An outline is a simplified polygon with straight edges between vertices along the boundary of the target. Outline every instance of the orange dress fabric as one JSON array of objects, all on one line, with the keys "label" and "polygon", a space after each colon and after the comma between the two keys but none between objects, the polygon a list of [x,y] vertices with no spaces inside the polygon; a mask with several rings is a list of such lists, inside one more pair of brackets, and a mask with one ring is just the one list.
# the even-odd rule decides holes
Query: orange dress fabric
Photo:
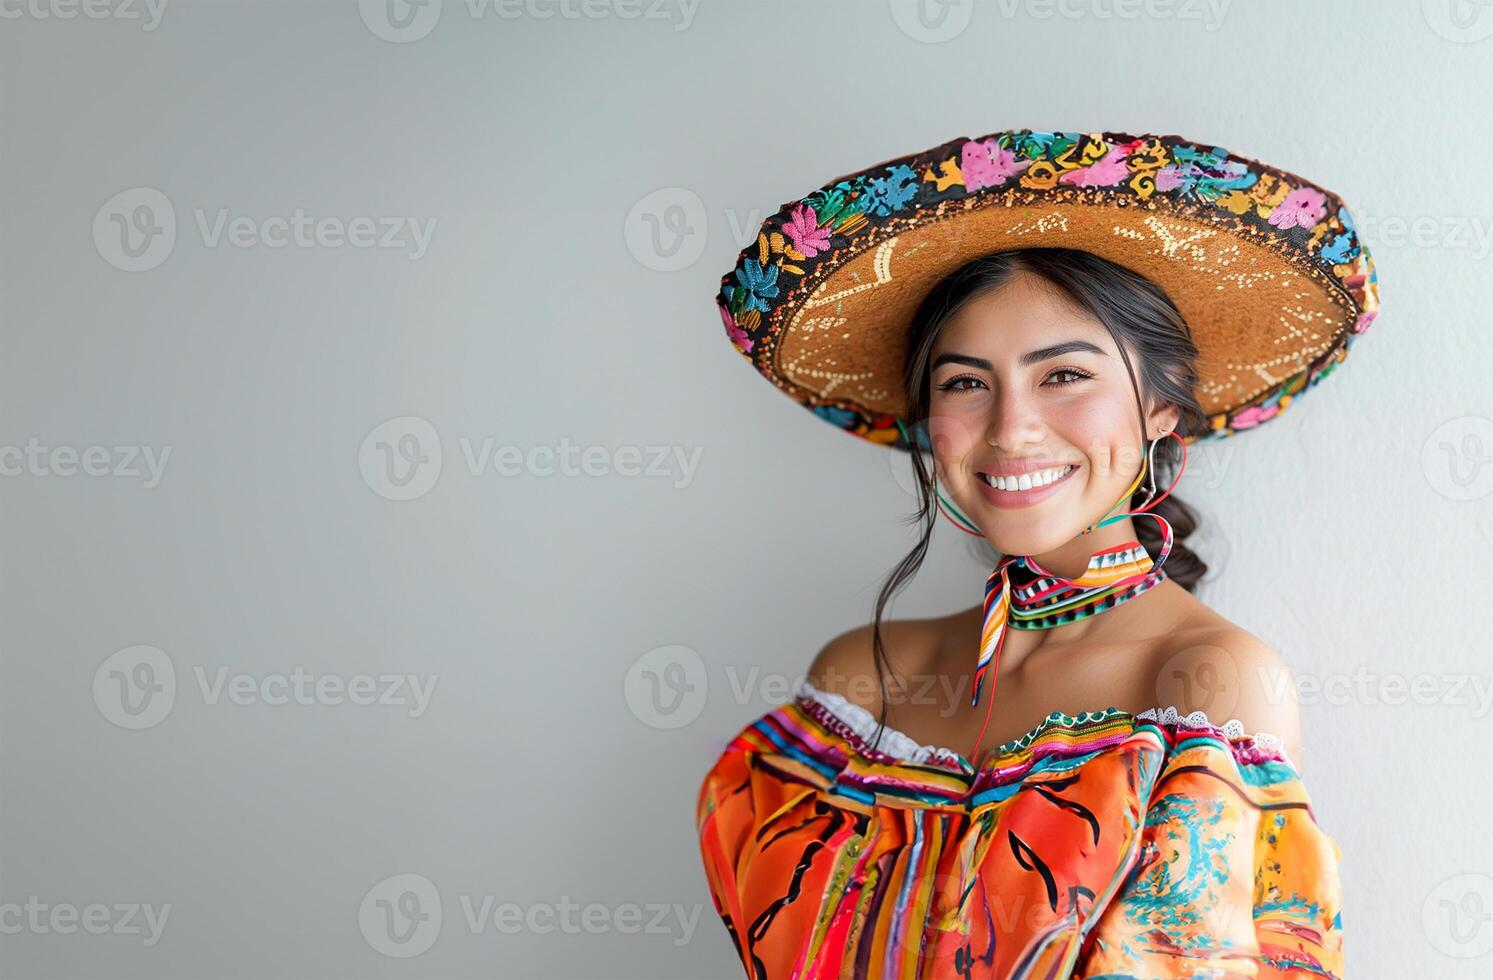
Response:
[{"label": "orange dress fabric", "polygon": [[1318,826],[1300,775],[1272,736],[1164,708],[1133,715],[1114,707],[1075,716],[1054,713],[1029,733],[996,749],[977,769],[953,751],[918,745],[890,728],[878,751],[868,744],[876,720],[865,709],[804,683],[793,700],[765,714],[732,739],[700,785],[696,815],[705,876],[717,911],[750,980],[835,977],[960,978],[1340,978],[1344,973],[1338,844]]}]

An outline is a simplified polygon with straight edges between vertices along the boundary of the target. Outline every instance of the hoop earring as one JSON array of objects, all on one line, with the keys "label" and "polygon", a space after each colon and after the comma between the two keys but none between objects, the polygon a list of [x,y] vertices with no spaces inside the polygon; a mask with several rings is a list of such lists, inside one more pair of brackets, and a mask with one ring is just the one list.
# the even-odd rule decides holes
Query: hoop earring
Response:
[{"label": "hoop earring", "polygon": [[[1147,511],[1158,504],[1170,494],[1180,480],[1187,464],[1188,452],[1186,441],[1174,431],[1165,430],[1153,441],[1147,451],[1147,462],[1146,473],[1149,486],[1145,500],[1133,510],[1137,513]],[[1182,447],[1183,453],[1176,476],[1169,487],[1159,497],[1155,497],[1156,490],[1154,456],[1155,450],[1161,441],[1169,436],[1177,438]]]},{"label": "hoop earring", "polygon": [[1165,431],[1149,443],[1146,454],[1146,465],[1145,469],[1146,491],[1144,499],[1140,502],[1139,506],[1144,506],[1154,497],[1157,491],[1155,479],[1155,451],[1161,440],[1167,435]]},{"label": "hoop earring", "polygon": [[[1187,458],[1187,445],[1180,435],[1167,430],[1151,442],[1146,449],[1146,465],[1133,479],[1129,488],[1111,508],[1110,512],[1081,531],[1079,535],[1085,535],[1133,514],[1144,513],[1165,499],[1175,487],[1185,469]],[[1156,490],[1154,456],[1156,446],[1167,436],[1176,437],[1183,445],[1183,460],[1176,477],[1161,497],[1155,497]],[[1146,500],[1140,506],[1124,509],[1141,486],[1143,478],[1148,482]]]}]

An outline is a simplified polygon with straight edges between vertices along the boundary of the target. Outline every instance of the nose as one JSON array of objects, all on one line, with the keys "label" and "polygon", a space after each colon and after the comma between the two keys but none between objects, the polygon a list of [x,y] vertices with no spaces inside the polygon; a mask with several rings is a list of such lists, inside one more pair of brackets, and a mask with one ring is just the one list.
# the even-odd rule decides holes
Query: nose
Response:
[{"label": "nose", "polygon": [[990,446],[1008,452],[1016,451],[1025,444],[1039,442],[1042,436],[1043,424],[1031,401],[1025,393],[1011,386],[1004,386],[990,401],[990,411],[987,421],[985,439]]}]

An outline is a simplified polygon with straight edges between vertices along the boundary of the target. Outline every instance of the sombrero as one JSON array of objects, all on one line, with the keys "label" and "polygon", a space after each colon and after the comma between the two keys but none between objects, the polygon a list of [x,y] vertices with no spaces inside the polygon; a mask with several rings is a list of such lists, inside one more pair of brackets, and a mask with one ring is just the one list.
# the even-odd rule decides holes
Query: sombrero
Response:
[{"label": "sombrero", "polygon": [[1376,316],[1380,301],[1374,265],[1344,202],[1329,190],[1286,171],[1179,136],[1015,130],[973,139],[964,137],[833,180],[771,216],[722,280],[717,302],[729,337],[737,350],[777,387],[831,424],[873,442],[907,450],[902,372],[908,327],[922,298],[939,279],[970,259],[991,252],[1041,246],[1083,249],[1144,275],[1163,289],[1187,322],[1199,352],[1197,394],[1210,428],[1184,440],[1225,437],[1270,420],[1335,369]]}]

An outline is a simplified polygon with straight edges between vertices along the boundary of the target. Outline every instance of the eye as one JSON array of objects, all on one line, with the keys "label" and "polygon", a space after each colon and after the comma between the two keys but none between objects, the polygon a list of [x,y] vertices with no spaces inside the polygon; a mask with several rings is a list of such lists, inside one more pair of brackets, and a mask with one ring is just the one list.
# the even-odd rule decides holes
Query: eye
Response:
[{"label": "eye", "polygon": [[941,391],[968,391],[976,389],[961,386],[961,382],[970,381],[983,386],[983,382],[976,376],[967,374],[956,376],[934,387]]},{"label": "eye", "polygon": [[1077,369],[1071,368],[1059,368],[1050,373],[1048,378],[1058,375],[1066,374],[1075,376],[1073,380],[1054,382],[1056,386],[1064,386],[1074,384],[1081,380],[1092,378],[1092,375]]}]

